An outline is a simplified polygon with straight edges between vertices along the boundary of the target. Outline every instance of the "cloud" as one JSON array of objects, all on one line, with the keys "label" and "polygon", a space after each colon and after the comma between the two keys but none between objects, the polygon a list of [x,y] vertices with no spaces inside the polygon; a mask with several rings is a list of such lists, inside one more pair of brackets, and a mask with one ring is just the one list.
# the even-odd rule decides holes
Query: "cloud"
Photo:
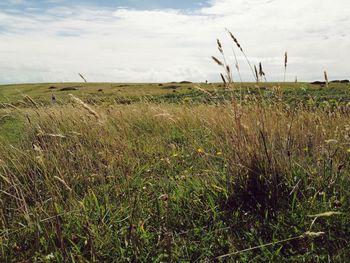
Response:
[{"label": "cloud", "polygon": [[[289,51],[290,63],[288,78],[292,81],[296,75],[301,80],[321,79],[323,70],[327,69],[331,78],[349,78],[350,66],[344,58],[349,56],[350,39],[346,33],[350,31],[350,19],[346,10],[349,5],[347,0],[332,1],[328,0],[296,0],[292,2],[285,0],[258,0],[246,1],[216,0],[210,2],[209,6],[194,11],[164,10],[138,10],[123,8],[80,7],[64,6],[50,8],[44,11],[18,12],[0,11],[0,58],[0,83],[25,82],[80,81],[77,72],[81,72],[91,81],[148,82],[179,81],[183,80],[200,81],[218,81],[219,68],[210,59],[210,55],[218,55],[215,42],[218,37],[222,40],[229,61],[233,60],[231,48],[234,46],[223,28],[227,27],[235,33],[253,63],[263,62],[268,80],[281,80],[283,72],[283,55],[285,50]],[[248,81],[253,79],[243,57],[239,56],[243,78]]]}]

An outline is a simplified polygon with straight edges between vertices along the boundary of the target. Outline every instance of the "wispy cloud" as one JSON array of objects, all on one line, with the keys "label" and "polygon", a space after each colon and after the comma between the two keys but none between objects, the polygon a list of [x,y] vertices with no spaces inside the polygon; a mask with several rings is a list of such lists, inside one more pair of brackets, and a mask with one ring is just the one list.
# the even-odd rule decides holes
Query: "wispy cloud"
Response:
[{"label": "wispy cloud", "polygon": [[[184,11],[171,9],[141,10],[121,8],[61,5],[40,10],[23,10],[16,12],[6,9],[0,12],[0,83],[15,82],[79,81],[76,72],[82,72],[91,81],[141,81],[145,82],[185,80],[202,81],[207,80],[211,81],[218,80],[218,69],[210,60],[210,56],[216,54],[215,41],[217,37],[221,38],[230,57],[232,44],[223,29],[227,27],[236,33],[254,64],[263,61],[268,80],[278,80],[282,77],[283,52],[288,49],[291,58],[288,78],[292,80],[296,74],[301,79],[309,80],[322,77],[323,68],[328,70],[330,77],[343,78],[350,77],[350,64],[342,58],[349,57],[350,38],[346,33],[350,31],[350,18],[347,11],[350,3],[346,0],[331,1],[303,0],[288,1],[258,0],[246,1],[214,0],[208,6],[193,10]],[[249,69],[244,64],[244,60],[240,57],[245,80],[251,80]]]}]

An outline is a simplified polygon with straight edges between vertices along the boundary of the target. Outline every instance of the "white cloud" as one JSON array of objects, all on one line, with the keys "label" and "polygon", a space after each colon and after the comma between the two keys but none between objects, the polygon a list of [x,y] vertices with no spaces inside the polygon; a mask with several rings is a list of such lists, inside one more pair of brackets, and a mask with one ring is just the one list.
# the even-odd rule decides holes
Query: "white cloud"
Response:
[{"label": "white cloud", "polygon": [[[289,77],[292,81],[297,74],[299,79],[309,80],[320,78],[325,68],[333,78],[350,78],[350,63],[344,59],[350,55],[350,37],[345,33],[350,32],[350,18],[347,11],[350,7],[348,0],[297,0],[293,1],[283,0],[253,0],[249,1],[214,0],[211,5],[191,13],[172,10],[158,10],[148,11],[124,9],[81,8],[63,7],[47,10],[42,13],[17,13],[0,11],[0,83],[19,82],[80,81],[77,72],[81,72],[91,81],[143,82],[193,80],[191,81],[218,80],[219,69],[210,59],[210,55],[217,55],[216,38],[222,39],[229,59],[232,60],[231,43],[223,28],[228,27],[235,33],[253,63],[263,62],[268,79],[273,80],[281,79],[284,50],[288,50],[290,59]],[[244,80],[252,80],[249,69],[241,56],[240,61]]]}]

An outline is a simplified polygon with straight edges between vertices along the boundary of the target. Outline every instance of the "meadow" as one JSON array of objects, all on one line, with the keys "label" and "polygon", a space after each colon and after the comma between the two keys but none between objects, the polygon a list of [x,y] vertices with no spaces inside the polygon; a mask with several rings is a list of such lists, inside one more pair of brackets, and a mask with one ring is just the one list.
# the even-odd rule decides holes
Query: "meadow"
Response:
[{"label": "meadow", "polygon": [[234,85],[186,83],[153,84],[97,83],[55,83],[0,86],[0,262],[346,262],[350,257],[350,85],[346,83],[330,83],[328,87],[306,83],[238,83]]}]

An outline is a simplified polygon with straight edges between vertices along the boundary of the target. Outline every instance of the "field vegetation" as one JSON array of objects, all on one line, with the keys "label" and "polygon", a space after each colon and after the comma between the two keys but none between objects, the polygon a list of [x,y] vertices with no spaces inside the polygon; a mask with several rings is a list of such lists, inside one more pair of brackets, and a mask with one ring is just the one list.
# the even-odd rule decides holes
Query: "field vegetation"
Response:
[{"label": "field vegetation", "polygon": [[0,262],[195,262],[345,262],[350,256],[350,202],[350,107],[349,84],[330,83],[328,88],[304,83],[264,83],[237,83],[235,87],[219,84],[174,83],[154,84],[115,84],[81,83],[12,85],[0,86]]}]

